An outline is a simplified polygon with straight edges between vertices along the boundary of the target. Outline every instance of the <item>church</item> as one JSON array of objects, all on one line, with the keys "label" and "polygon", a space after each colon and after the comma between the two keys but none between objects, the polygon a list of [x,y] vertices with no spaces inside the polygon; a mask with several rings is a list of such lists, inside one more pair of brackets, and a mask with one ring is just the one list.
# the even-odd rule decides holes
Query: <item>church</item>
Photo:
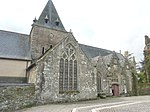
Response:
[{"label": "church", "polygon": [[52,1],[49,0],[46,5],[39,18],[33,20],[32,28],[29,35],[23,34],[7,31],[0,30],[0,84],[10,83],[12,84],[16,83],[18,84],[27,83],[35,85],[35,95],[38,102],[44,103],[55,102],[76,101],[81,100],[96,99],[98,95],[104,94],[108,96],[119,96],[123,94],[132,94],[134,84],[133,77],[136,74],[135,61],[134,57],[130,57],[130,54],[126,51],[124,56],[123,54],[117,52],[78,43],[78,42],[71,31],[66,31],[54,5]]}]

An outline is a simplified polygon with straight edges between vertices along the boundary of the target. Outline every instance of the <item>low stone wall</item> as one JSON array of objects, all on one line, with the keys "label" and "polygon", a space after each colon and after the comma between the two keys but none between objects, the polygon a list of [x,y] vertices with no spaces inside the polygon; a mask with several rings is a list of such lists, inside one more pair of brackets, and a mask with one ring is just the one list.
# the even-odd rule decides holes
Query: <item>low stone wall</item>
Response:
[{"label": "low stone wall", "polygon": [[15,110],[27,107],[33,106],[35,103],[35,89],[34,85],[24,84],[0,84],[0,112],[11,112]]}]

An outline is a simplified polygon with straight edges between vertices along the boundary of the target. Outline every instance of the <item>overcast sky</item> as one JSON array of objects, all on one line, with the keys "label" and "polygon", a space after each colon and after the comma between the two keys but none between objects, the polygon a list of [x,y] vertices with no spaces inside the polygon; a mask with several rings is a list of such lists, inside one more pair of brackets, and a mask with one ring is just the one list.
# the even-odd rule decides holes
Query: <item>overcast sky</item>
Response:
[{"label": "overcast sky", "polygon": [[[79,43],[85,44],[93,46],[110,50],[113,50],[117,52],[122,51],[122,53],[127,50],[135,55],[137,62],[144,58],[143,57],[144,39],[144,35],[150,35],[150,0],[52,0],[60,17],[67,31],[71,29],[75,37]],[[35,17],[39,17],[48,0],[0,0],[0,30],[5,30],[28,34],[30,33],[32,21]]]}]

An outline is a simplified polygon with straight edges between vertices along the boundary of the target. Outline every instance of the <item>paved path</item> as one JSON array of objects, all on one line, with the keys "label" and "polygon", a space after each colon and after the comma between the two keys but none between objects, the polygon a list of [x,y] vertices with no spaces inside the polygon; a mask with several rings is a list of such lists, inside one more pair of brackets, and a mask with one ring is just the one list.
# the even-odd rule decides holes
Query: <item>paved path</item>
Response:
[{"label": "paved path", "polygon": [[70,103],[56,104],[52,104],[40,106],[34,107],[27,109],[25,109],[17,111],[15,112],[150,112],[150,96],[139,96],[137,97],[127,97],[111,98],[95,100],[87,101],[78,102]]}]

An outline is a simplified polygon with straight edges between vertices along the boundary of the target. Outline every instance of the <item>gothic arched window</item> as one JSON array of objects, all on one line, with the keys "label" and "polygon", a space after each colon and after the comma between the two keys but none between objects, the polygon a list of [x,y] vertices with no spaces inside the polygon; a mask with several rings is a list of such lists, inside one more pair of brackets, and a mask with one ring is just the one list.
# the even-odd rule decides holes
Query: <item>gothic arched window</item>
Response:
[{"label": "gothic arched window", "polygon": [[62,53],[59,65],[59,90],[60,92],[64,92],[70,90],[77,90],[77,62],[76,53],[74,47],[70,44],[68,45],[67,45]]}]

